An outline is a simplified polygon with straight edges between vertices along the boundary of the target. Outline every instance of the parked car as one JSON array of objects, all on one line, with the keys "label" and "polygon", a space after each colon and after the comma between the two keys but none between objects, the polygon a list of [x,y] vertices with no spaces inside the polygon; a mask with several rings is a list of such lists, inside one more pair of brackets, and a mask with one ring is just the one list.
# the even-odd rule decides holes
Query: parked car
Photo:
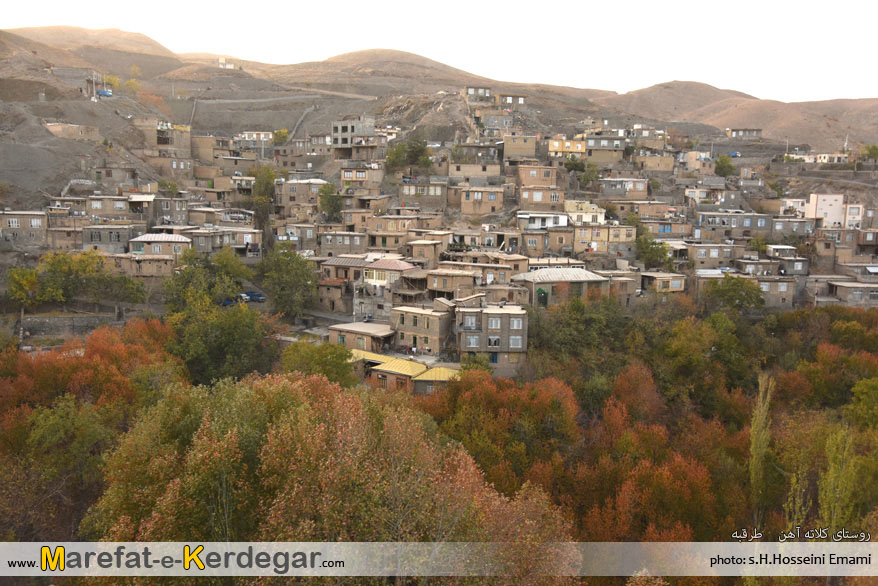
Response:
[{"label": "parked car", "polygon": [[243,294],[248,297],[248,301],[262,303],[266,301],[266,297],[262,293],[254,291],[248,291]]},{"label": "parked car", "polygon": [[238,303],[245,302],[250,302],[250,297],[245,293],[241,293],[230,299],[223,300],[220,304],[221,306],[226,307],[234,305]]}]

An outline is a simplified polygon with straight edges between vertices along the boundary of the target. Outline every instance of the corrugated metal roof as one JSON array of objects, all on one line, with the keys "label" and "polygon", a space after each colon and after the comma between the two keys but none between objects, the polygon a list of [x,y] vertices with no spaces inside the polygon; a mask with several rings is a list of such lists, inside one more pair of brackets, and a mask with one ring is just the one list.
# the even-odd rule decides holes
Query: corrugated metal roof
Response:
[{"label": "corrugated metal roof", "polygon": [[357,349],[352,349],[351,352],[352,356],[350,361],[364,360],[372,362],[385,363],[395,359],[393,357]]},{"label": "corrugated metal roof", "polygon": [[372,369],[374,370],[413,377],[417,376],[427,371],[427,367],[420,363],[409,360],[399,358],[395,358]]},{"label": "corrugated metal roof", "polygon": [[375,336],[384,337],[392,335],[396,332],[388,325],[384,324],[371,322],[351,322],[349,323],[336,324],[329,326],[330,330],[365,334],[371,336]]},{"label": "corrugated metal roof", "polygon": [[364,258],[333,257],[321,263],[324,266],[352,266],[361,267],[367,264]]},{"label": "corrugated metal roof", "polygon": [[380,259],[366,265],[366,268],[382,270],[390,270],[403,271],[416,268],[416,266],[404,261],[391,259]]},{"label": "corrugated metal roof", "polygon": [[459,370],[443,367],[435,367],[437,368],[432,368],[414,378],[417,381],[448,381],[460,374]]},{"label": "corrugated metal roof", "polygon": [[158,233],[148,233],[131,239],[132,242],[168,242],[191,243],[191,239],[187,237],[178,234]]},{"label": "corrugated metal roof", "polygon": [[513,276],[512,281],[524,281],[536,283],[549,282],[562,282],[607,281],[608,279],[595,273],[584,269],[574,268],[547,268]]}]

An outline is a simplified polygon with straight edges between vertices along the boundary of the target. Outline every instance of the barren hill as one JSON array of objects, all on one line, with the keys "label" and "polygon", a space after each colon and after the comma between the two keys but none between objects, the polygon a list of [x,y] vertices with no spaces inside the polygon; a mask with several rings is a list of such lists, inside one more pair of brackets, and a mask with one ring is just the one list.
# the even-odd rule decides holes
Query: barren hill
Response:
[{"label": "barren hill", "polygon": [[87,46],[175,58],[175,54],[162,45],[145,35],[116,29],[89,29],[66,26],[50,26],[13,29],[9,29],[8,32],[40,42],[44,44],[59,48],[73,50]]},{"label": "barren hill", "polygon": [[757,99],[738,91],[719,89],[703,83],[681,81],[673,81],[622,94],[618,94],[597,98],[595,102],[622,112],[635,114],[660,120],[688,120],[681,117],[692,111],[729,99]]},{"label": "barren hill", "polygon": [[719,89],[705,84],[675,81],[619,95],[594,99],[595,102],[618,111],[668,121],[698,122],[719,128],[746,127],[762,128],[766,137],[777,140],[788,140],[792,143],[807,143],[818,149],[836,150],[842,147],[847,136],[852,146],[875,143],[878,138],[878,99],[786,103],[772,100],[762,100],[739,92]]}]

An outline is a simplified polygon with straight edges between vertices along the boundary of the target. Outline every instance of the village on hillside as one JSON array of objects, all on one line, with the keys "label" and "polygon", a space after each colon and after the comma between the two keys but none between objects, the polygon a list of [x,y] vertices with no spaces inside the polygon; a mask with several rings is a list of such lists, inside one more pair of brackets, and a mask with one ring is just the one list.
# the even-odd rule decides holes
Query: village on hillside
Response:
[{"label": "village on hillside", "polygon": [[[430,141],[416,128],[381,124],[367,111],[351,112],[318,129],[242,128],[232,136],[199,135],[189,125],[158,117],[128,117],[141,143],[129,152],[149,165],[148,177],[136,166],[92,159],[40,208],[0,211],[2,244],[36,258],[47,251],[98,251],[112,270],[146,284],[153,302],[161,304],[161,283],[181,270],[183,256],[190,249],[207,256],[230,248],[244,264],[253,265],[278,245],[308,260],[313,271],[312,294],[302,316],[288,322],[283,341],[305,336],[346,346],[363,365],[362,376],[374,384],[427,392],[450,378],[466,357],[481,357],[499,376],[514,376],[528,353],[528,311],[577,299],[614,298],[627,311],[685,294],[699,301],[709,284],[735,277],[756,286],[767,309],[838,305],[878,308],[878,228],[874,210],[853,189],[860,171],[873,179],[875,161],[854,150],[814,152],[765,141],[760,128],[730,128],[714,136],[687,136],[647,122],[615,125],[608,119],[579,119],[572,135],[533,130],[529,115],[541,108],[541,97],[470,86],[442,93],[460,103],[466,132],[458,140]],[[114,100],[94,72],[63,70],[87,103]],[[52,135],[71,141],[106,142],[98,127],[54,121],[43,124]],[[791,195],[784,187],[799,176],[814,176],[839,186],[834,191]],[[45,324],[24,315],[18,326],[24,348]],[[264,292],[243,292],[240,303],[266,301]],[[121,312],[107,320],[125,320]]]}]

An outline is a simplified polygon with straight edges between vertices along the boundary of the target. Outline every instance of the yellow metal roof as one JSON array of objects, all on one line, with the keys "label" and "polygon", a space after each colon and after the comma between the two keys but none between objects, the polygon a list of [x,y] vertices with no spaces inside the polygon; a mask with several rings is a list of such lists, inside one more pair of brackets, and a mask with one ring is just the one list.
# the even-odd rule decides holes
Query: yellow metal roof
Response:
[{"label": "yellow metal roof", "polygon": [[373,368],[373,370],[414,377],[423,373],[427,370],[426,366],[420,363],[404,359],[394,358],[387,362]]},{"label": "yellow metal roof", "polygon": [[385,363],[395,359],[393,357],[357,349],[352,349],[351,352],[352,356],[350,361],[365,360],[373,362]]},{"label": "yellow metal roof", "polygon": [[437,368],[432,368],[414,378],[417,381],[423,380],[424,381],[447,381],[459,375],[459,370],[443,367],[435,367]]}]

